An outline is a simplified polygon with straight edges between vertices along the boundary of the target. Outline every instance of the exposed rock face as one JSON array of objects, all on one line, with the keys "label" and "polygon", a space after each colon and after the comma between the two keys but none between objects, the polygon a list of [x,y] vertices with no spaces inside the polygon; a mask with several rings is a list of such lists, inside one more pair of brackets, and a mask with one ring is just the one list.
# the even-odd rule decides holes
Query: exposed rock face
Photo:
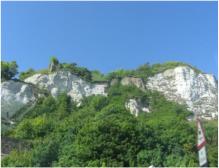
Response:
[{"label": "exposed rock face", "polygon": [[133,85],[140,89],[144,91],[145,90],[145,86],[144,82],[141,78],[131,77],[125,77],[121,80],[121,84],[124,85]]},{"label": "exposed rock face", "polygon": [[[217,102],[218,98],[217,91],[218,89],[217,82],[213,75],[197,73],[191,68],[186,66],[180,66],[173,69],[166,70],[165,72],[157,74],[154,76],[149,78],[146,84],[141,78],[129,77],[125,77],[119,81],[111,81],[111,85],[118,83],[125,85],[133,85],[144,91],[147,89],[159,91],[164,94],[166,98],[188,106],[188,109],[199,115],[205,119],[216,119],[218,114],[217,109]],[[36,74],[26,79],[25,82],[21,82],[12,80],[2,82],[1,87],[2,118],[9,118],[15,114],[19,110],[28,104],[34,102],[40,94],[36,88],[41,88],[47,90],[55,97],[60,93],[65,91],[76,102],[80,105],[81,100],[85,97],[92,95],[107,95],[106,90],[109,84],[92,84],[74,75],[67,71],[58,71],[47,75],[45,74]],[[130,112],[136,116],[142,111],[149,112],[149,110],[147,106],[139,101],[134,99],[129,99],[125,105]]]},{"label": "exposed rock face", "polygon": [[1,87],[1,113],[3,118],[9,118],[15,114],[16,112],[29,103],[35,101],[38,95],[37,96],[37,92],[32,85],[17,81],[10,80],[8,81],[2,82]]},{"label": "exposed rock face", "polygon": [[84,96],[85,97],[92,95],[102,95],[106,96],[107,95],[106,90],[107,84],[91,84],[74,75],[67,71],[59,71],[48,75],[44,74],[37,74],[25,79],[25,82],[34,84],[40,88],[42,88],[50,91],[52,95],[52,96],[56,97],[59,93],[65,92],[70,96],[71,96],[73,100],[79,104]]},{"label": "exposed rock face", "polygon": [[165,72],[157,74],[149,79],[146,85],[147,88],[150,89],[162,92],[167,99],[175,101],[179,103],[185,103],[188,107],[188,109],[192,111],[196,114],[200,115],[201,118],[208,119],[216,119],[218,114],[217,110],[218,94],[217,88],[218,90],[217,82],[213,75],[207,74],[200,74],[196,73],[193,69],[186,66],[181,66],[173,69],[166,70]]},{"label": "exposed rock face", "polygon": [[129,99],[125,104],[126,109],[128,109],[131,113],[132,114],[136,116],[136,117],[138,116],[140,112],[145,112],[149,113],[150,111],[148,107],[144,105],[139,101],[135,99]]},{"label": "exposed rock face", "polygon": [[119,79],[112,79],[110,82],[110,86],[116,85],[120,83]]},{"label": "exposed rock face", "polygon": [[49,66],[49,72],[54,72],[58,70],[59,68],[59,64],[54,62],[51,62]]}]

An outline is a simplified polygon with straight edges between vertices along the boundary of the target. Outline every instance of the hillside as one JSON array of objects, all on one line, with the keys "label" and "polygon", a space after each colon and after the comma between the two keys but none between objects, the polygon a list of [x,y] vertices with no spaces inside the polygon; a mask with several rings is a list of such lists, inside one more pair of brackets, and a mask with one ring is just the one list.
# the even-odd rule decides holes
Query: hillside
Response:
[{"label": "hillside", "polygon": [[188,64],[173,62],[169,63],[152,65],[146,64],[134,70],[120,70],[104,75],[97,71],[90,71],[86,68],[80,67],[76,64],[59,63],[58,59],[52,58],[48,69],[40,71],[29,70],[20,74],[20,80],[6,79],[1,83],[2,93],[2,119],[5,123],[6,128],[2,133],[2,137],[7,137],[28,143],[28,148],[14,148],[2,161],[2,166],[41,166],[45,167],[54,166],[61,167],[80,166],[101,166],[116,167],[121,166],[125,167],[148,166],[152,165],[165,167],[170,166],[185,166],[194,167],[198,166],[196,143],[196,132],[194,116],[198,115],[203,119],[206,132],[209,165],[217,167],[217,121],[217,82],[212,75],[206,74]]}]

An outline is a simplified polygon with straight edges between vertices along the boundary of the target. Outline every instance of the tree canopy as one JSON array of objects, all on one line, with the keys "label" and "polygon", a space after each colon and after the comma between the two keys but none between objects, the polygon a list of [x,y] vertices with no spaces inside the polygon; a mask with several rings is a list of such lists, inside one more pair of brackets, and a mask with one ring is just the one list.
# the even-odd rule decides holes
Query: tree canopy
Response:
[{"label": "tree canopy", "polygon": [[[112,167],[138,167],[136,166],[147,167],[151,165],[162,167],[175,166],[192,167],[197,167],[198,163],[196,145],[196,132],[195,123],[186,121],[186,117],[191,114],[184,106],[168,101],[160,93],[148,91],[144,92],[133,86],[122,86],[118,84],[109,88],[107,97],[101,96],[91,96],[84,99],[80,107],[77,107],[75,103],[64,93],[57,97],[56,99],[51,96],[39,99],[34,108],[18,123],[16,127],[6,134],[11,137],[27,140],[32,143],[32,149],[21,151],[14,151],[2,160],[2,166],[31,166],[82,167],[92,166],[99,167],[103,166]],[[207,121],[205,125],[208,144],[208,158],[210,166],[217,166],[217,134],[217,126]],[[136,98],[149,102],[151,113],[142,113],[137,117],[134,116],[125,108],[124,103],[130,98]]]},{"label": "tree canopy", "polygon": [[18,66],[16,62],[15,61],[9,62],[1,61],[1,76],[3,80],[9,80],[16,76],[18,73],[18,69],[17,71]]}]

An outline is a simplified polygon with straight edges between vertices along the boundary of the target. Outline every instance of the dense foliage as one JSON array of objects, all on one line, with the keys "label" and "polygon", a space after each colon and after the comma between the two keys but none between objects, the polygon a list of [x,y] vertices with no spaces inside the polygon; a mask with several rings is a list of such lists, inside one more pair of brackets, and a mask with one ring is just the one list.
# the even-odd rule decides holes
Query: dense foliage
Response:
[{"label": "dense foliage", "polygon": [[4,80],[9,80],[16,76],[18,72],[17,70],[18,66],[16,62],[15,61],[9,62],[1,61],[1,78]]},{"label": "dense foliage", "polygon": [[[18,151],[14,151],[2,160],[2,166],[41,166],[45,167],[50,166],[64,167],[77,166],[112,166],[122,166],[126,167],[133,166],[142,166],[146,167],[152,165],[161,167],[170,166],[187,166],[194,167],[198,166],[196,146],[196,133],[195,124],[187,121],[186,118],[191,113],[184,107],[175,103],[167,101],[164,97],[156,92],[143,92],[132,86],[127,86],[115,85],[108,89],[108,97],[100,96],[92,96],[84,99],[81,106],[77,107],[66,94],[62,94],[55,99],[49,95],[47,98],[41,98],[30,112],[26,114],[22,121],[18,123],[14,129],[7,133],[7,136],[15,138],[29,140],[33,146],[30,150]],[[210,166],[217,166],[217,136],[217,126],[210,123],[205,123],[208,143],[208,157]],[[151,113],[142,113],[137,117],[134,116],[125,108],[124,104],[130,98],[135,98],[140,99],[144,102],[149,104]]]}]

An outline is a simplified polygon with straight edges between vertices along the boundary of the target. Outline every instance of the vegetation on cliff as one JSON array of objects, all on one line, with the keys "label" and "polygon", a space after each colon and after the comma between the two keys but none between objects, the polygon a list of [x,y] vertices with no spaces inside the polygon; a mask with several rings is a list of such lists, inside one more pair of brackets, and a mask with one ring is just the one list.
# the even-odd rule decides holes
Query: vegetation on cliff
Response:
[{"label": "vegetation on cliff", "polygon": [[9,80],[16,76],[18,73],[18,69],[17,71],[18,66],[16,62],[15,61],[9,62],[1,61],[1,78],[4,80]]},{"label": "vegetation on cliff", "polygon": [[68,71],[85,80],[91,82],[106,82],[116,78],[120,79],[124,77],[134,77],[141,78],[145,80],[149,77],[154,75],[158,73],[164,72],[165,70],[174,68],[180,66],[187,66],[191,68],[197,73],[201,73],[201,71],[194,67],[190,65],[180,62],[168,62],[161,64],[155,64],[151,65],[148,63],[142,65],[135,69],[131,70],[127,70],[121,69],[113,71],[107,74],[103,74],[99,71],[97,70],[91,71],[84,67],[79,66],[75,63],[60,63],[56,57],[51,57],[49,68],[36,71],[32,69],[28,69],[27,71],[23,72],[20,73],[19,78],[21,80],[23,80],[35,74],[47,74],[55,72],[59,70],[64,70]]},{"label": "vegetation on cliff", "polygon": [[122,69],[114,71],[106,75],[106,79],[110,80],[114,78],[122,78],[127,76],[141,78],[145,80],[147,80],[147,78],[156,74],[164,72],[166,70],[175,68],[179,66],[186,66],[191,68],[197,73],[201,73],[201,71],[196,68],[184,63],[180,62],[165,62],[167,63],[159,64],[155,64],[151,65],[148,63],[145,64],[138,67],[137,69],[133,70],[126,70]]},{"label": "vegetation on cliff", "polygon": [[[47,167],[51,166],[62,167],[83,167],[92,166],[99,167],[103,166],[112,167],[146,167],[152,165],[159,167],[177,166],[186,167],[198,167],[196,143],[196,130],[194,122],[190,122],[186,119],[191,113],[183,106],[173,102],[168,101],[160,93],[147,90],[145,92],[133,86],[123,86],[118,82],[107,89],[108,96],[91,96],[83,99],[82,105],[78,107],[65,93],[60,94],[56,99],[49,95],[39,98],[34,106],[28,110],[28,113],[23,113],[24,117],[22,119],[17,116],[16,124],[9,130],[3,133],[2,136],[18,139],[22,141],[30,143],[30,148],[21,150],[14,150],[2,160],[2,166],[8,166],[12,167],[16,166],[25,167],[31,166],[40,167]],[[48,69],[37,71],[30,69],[25,72],[20,73],[19,80],[23,80],[37,73],[47,74],[62,70],[68,71],[89,82],[108,82],[115,78],[120,79],[128,76],[141,78],[146,81],[149,77],[166,70],[180,66],[190,66],[186,64],[177,62],[170,62],[163,64],[145,64],[134,70],[125,70],[121,69],[107,74],[103,74],[98,71],[91,71],[74,63],[70,64],[65,63],[61,63],[53,56]],[[207,150],[209,166],[213,167],[217,167],[218,150],[217,123],[214,121],[204,122],[207,141]],[[150,113],[140,112],[139,116],[135,117],[124,107],[128,99],[138,99],[148,104],[150,109]],[[16,62],[1,62],[2,68],[1,72],[2,78],[6,80],[13,79],[17,73],[17,66]],[[198,74],[200,71],[192,67]]]},{"label": "vegetation on cliff", "polygon": [[[187,121],[186,118],[190,113],[184,106],[168,101],[159,93],[150,91],[144,92],[133,86],[127,86],[115,85],[109,88],[107,97],[101,96],[92,96],[84,99],[81,106],[77,107],[66,94],[61,94],[55,99],[50,96],[39,99],[34,108],[17,124],[15,128],[3,135],[31,142],[32,146],[29,150],[17,151],[15,150],[2,160],[2,166],[37,166],[41,166],[46,167],[50,166],[65,167],[78,166],[82,167],[89,166],[93,166],[97,167],[104,166],[112,167],[117,166],[130,167],[142,166],[146,167],[152,165],[161,167],[172,166],[181,166],[198,167],[196,144],[196,133],[195,124]],[[217,166],[217,132],[217,126],[207,123],[205,125],[208,143],[208,157],[210,166]],[[151,113],[142,113],[137,117],[131,115],[124,105],[126,100],[131,98],[138,98],[144,101],[149,102]]]}]

